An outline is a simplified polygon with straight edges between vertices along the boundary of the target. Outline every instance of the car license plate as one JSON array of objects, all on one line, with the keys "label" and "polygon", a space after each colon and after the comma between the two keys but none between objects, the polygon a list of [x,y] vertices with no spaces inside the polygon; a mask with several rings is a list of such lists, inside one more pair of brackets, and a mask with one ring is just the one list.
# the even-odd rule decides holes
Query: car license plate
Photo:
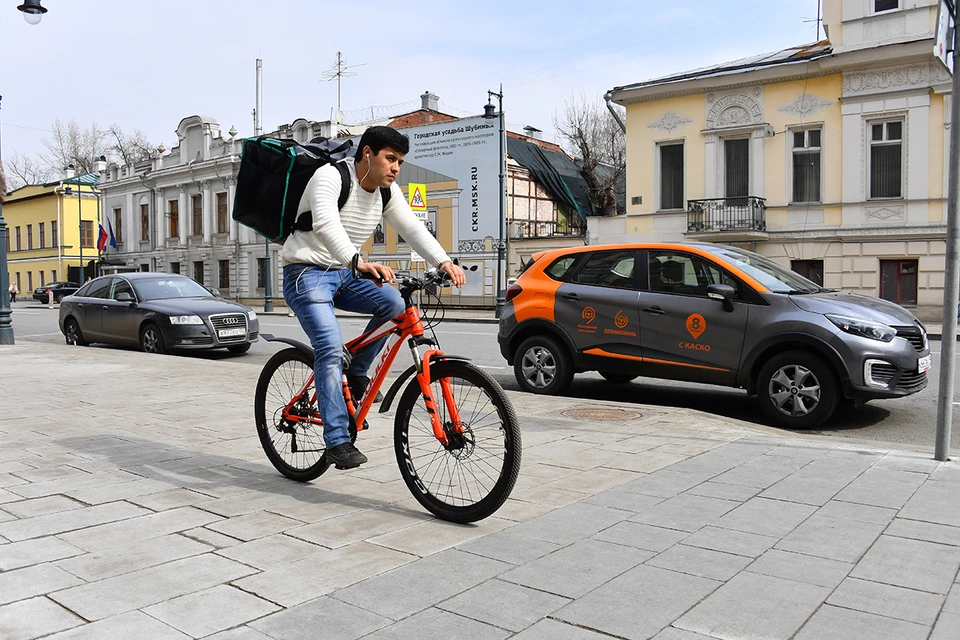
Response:
[{"label": "car license plate", "polygon": [[229,337],[245,335],[247,329],[243,328],[231,328],[229,329],[224,329],[218,330],[218,337],[222,338]]},{"label": "car license plate", "polygon": [[931,368],[932,360],[932,355],[928,354],[929,355],[919,358],[918,363],[918,369],[919,373],[923,373]]}]

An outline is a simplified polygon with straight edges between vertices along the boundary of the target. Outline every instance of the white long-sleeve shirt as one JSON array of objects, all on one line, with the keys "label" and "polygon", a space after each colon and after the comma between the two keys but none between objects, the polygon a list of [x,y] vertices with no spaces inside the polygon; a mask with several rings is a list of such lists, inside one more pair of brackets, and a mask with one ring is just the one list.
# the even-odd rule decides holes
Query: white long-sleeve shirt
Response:
[{"label": "white long-sleeve shirt", "polygon": [[378,188],[370,193],[361,187],[353,161],[347,159],[348,171],[352,183],[348,199],[341,210],[337,209],[341,186],[340,172],[331,164],[319,168],[308,182],[299,204],[298,214],[311,210],[313,219],[313,231],[295,231],[287,238],[280,251],[281,264],[313,264],[329,266],[349,267],[353,257],[372,234],[382,215],[422,257],[435,267],[450,260],[443,248],[409,207],[400,187],[395,183],[391,185],[391,197],[386,207],[382,207],[382,197]]}]

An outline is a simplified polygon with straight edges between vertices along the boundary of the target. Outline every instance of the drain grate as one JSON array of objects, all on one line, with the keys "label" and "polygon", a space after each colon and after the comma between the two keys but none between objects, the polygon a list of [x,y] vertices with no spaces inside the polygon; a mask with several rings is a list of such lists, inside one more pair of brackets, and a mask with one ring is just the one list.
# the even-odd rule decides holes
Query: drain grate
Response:
[{"label": "drain grate", "polygon": [[643,417],[641,413],[617,409],[605,409],[579,408],[562,411],[561,414],[565,417],[587,420],[600,421],[608,421],[629,420]]}]

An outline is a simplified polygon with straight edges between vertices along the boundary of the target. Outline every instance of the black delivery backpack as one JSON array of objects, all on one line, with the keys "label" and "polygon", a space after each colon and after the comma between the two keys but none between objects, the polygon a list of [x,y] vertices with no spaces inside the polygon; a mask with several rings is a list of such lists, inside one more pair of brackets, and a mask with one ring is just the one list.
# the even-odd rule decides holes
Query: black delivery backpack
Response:
[{"label": "black delivery backpack", "polygon": [[[319,137],[305,143],[259,136],[244,139],[233,210],[233,219],[257,232],[271,241],[282,244],[294,230],[312,230],[312,213],[308,211],[297,217],[297,210],[306,185],[318,168],[334,162],[341,175],[342,185],[337,208],[342,208],[348,198],[351,185],[349,170],[341,161],[351,155],[353,144],[351,140],[335,140]],[[389,189],[380,189],[384,208],[390,196]]]}]

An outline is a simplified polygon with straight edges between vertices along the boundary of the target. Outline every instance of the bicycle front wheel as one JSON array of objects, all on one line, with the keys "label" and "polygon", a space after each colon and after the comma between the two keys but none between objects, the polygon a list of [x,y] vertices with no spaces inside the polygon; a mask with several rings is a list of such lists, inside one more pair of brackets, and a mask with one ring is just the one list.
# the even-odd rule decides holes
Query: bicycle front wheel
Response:
[{"label": "bicycle front wheel", "polygon": [[[257,385],[255,397],[255,418],[260,442],[269,460],[280,473],[293,480],[304,482],[315,479],[325,472],[329,466],[325,456],[322,427],[305,422],[293,422],[283,417],[283,410],[297,394],[313,373],[313,360],[296,348],[288,348],[274,354],[263,368]],[[300,415],[317,415],[317,406],[310,403],[310,397],[314,395],[312,384],[303,398],[294,405],[293,410]]]},{"label": "bicycle front wheel", "polygon": [[[449,446],[442,445],[434,435],[429,415],[417,379],[412,380],[400,398],[395,421],[395,451],[402,477],[416,499],[428,510],[439,518],[459,523],[473,522],[491,515],[503,504],[512,490],[519,472],[521,457],[521,437],[514,409],[499,384],[481,369],[463,361],[442,361],[430,366],[432,396],[449,439]],[[444,397],[441,380],[449,381],[460,420],[459,428],[454,423]]]}]

